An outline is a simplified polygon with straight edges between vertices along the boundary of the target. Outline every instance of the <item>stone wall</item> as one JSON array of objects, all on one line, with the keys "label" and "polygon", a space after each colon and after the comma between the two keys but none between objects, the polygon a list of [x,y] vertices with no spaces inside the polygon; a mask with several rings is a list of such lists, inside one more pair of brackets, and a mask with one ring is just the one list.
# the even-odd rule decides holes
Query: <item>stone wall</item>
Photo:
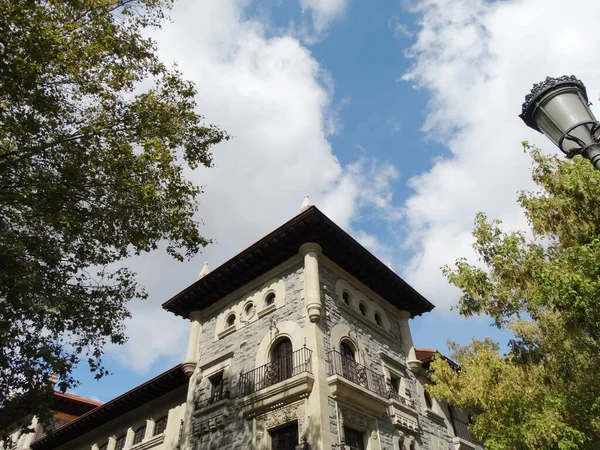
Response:
[{"label": "stone wall", "polygon": [[[339,350],[339,334],[333,329],[345,325],[350,330],[349,337],[359,348],[359,362],[375,372],[386,376],[385,364],[380,355],[384,353],[399,363],[400,366],[406,366],[406,356],[401,337],[400,320],[395,316],[391,306],[374,294],[357,280],[345,274],[332,263],[320,264],[320,279],[324,304],[326,325],[328,332],[325,345],[328,350],[334,349]],[[426,414],[427,409],[424,403],[422,384],[426,382],[426,378],[415,374],[409,370],[402,371],[410,399],[414,402],[419,428],[418,432],[395,427],[389,414],[377,420],[377,426],[380,449],[402,449],[443,450],[451,448],[451,426],[447,416],[447,408],[442,404],[435,404],[438,415]],[[382,331],[378,325],[373,322],[372,316],[365,319],[355,307],[348,308],[341,296],[339,282],[342,277],[354,296],[370,303],[366,313],[373,304],[387,313],[387,327]],[[337,424],[330,429],[337,434],[339,430]],[[335,404],[334,400],[330,399],[331,403]]]},{"label": "stone wall", "polygon": [[[291,338],[294,352],[306,344],[305,328],[309,324],[304,296],[304,267],[301,261],[279,271],[273,271],[260,285],[250,284],[202,319],[198,368],[200,375],[192,378],[194,382],[193,392],[194,402],[199,405],[210,395],[210,375],[221,370],[229,380],[230,400],[209,412],[193,415],[188,448],[195,450],[216,449],[253,449],[267,425],[288,420],[304,421],[304,403],[296,401],[292,404],[284,404],[272,413],[245,417],[238,401],[240,374],[254,369],[268,362],[269,348],[279,335]],[[394,370],[401,373],[408,396],[414,403],[414,421],[416,430],[404,429],[393,424],[392,410],[379,419],[369,416],[353,405],[344,405],[330,397],[321,412],[336,443],[344,437],[342,427],[344,423],[364,431],[368,439],[368,450],[447,450],[450,446],[449,423],[443,414],[426,414],[422,388],[425,378],[420,379],[406,368],[406,350],[402,342],[401,323],[395,308],[325,258],[319,261],[319,275],[323,310],[322,325],[325,331],[324,344],[326,351],[340,349],[340,339],[348,338],[358,346],[358,362],[377,373],[389,377],[390,360],[398,362]],[[343,300],[341,286],[366,305],[368,313],[365,318],[355,305],[347,306]],[[268,309],[260,303],[268,292],[278,292],[277,305]],[[234,312],[238,321],[234,330],[226,328],[226,318]],[[254,302],[255,310],[245,315],[245,309],[250,301]],[[381,325],[374,322],[374,311],[384,318]]]},{"label": "stone wall", "polygon": [[[231,400],[224,410],[227,416],[224,426],[206,433],[193,433],[190,439],[191,448],[197,450],[211,449],[228,450],[253,448],[253,419],[244,417],[236,401],[238,397],[240,374],[255,369],[257,365],[257,360],[263,359],[266,363],[267,355],[259,355],[258,352],[269,353],[261,348],[280,335],[288,335],[286,323],[295,323],[300,331],[305,325],[307,320],[302,296],[303,282],[303,264],[296,264],[271,278],[260,286],[249,290],[203,320],[200,341],[199,367],[204,367],[204,374],[197,378],[194,396],[197,403],[201,403],[210,393],[210,383],[207,374],[211,372],[211,368],[205,366],[221,356],[233,352],[230,363],[225,372],[229,379],[229,386],[231,394]],[[236,309],[236,305],[245,305],[248,298],[256,298],[256,292],[267,292],[275,285],[283,281],[284,291],[284,301],[273,311],[258,317],[263,305],[257,305],[256,315],[247,320],[241,317],[244,321],[234,332],[219,339],[215,338],[217,325],[224,310]],[[291,332],[295,351],[304,344],[302,337]],[[200,422],[207,418],[194,416],[193,421]]]}]

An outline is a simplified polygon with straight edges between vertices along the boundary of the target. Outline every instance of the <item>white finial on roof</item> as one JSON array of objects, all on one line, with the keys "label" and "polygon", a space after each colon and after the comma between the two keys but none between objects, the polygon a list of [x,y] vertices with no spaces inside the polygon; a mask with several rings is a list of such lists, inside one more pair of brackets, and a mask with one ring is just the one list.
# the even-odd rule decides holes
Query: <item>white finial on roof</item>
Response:
[{"label": "white finial on roof", "polygon": [[307,209],[311,206],[308,195],[306,195],[303,200],[300,211],[301,212]]},{"label": "white finial on roof", "polygon": [[199,279],[205,276],[209,273],[208,264],[209,263],[205,262],[200,272],[198,277]]},{"label": "white finial on roof", "polygon": [[391,263],[388,263],[387,266],[390,270],[394,271],[393,267]]}]

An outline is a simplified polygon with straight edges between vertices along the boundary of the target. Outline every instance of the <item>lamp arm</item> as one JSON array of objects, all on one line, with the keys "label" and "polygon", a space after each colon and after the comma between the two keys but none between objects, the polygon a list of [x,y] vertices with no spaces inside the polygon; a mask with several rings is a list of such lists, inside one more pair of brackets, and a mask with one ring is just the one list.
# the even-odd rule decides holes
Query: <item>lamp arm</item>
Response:
[{"label": "lamp arm", "polygon": [[600,130],[600,122],[596,122],[592,127],[590,132],[593,143],[588,145],[580,139],[575,136],[567,135],[563,138],[576,143],[580,148],[571,150],[566,153],[567,158],[572,158],[577,155],[581,155],[589,160],[596,169],[600,171],[600,135],[596,136]]},{"label": "lamp arm", "polygon": [[574,136],[569,135],[567,134],[563,139],[568,140],[574,142],[579,145],[580,148],[570,150],[566,153],[566,157],[570,159],[579,154],[582,154],[584,149],[586,148],[586,144],[580,139]]}]

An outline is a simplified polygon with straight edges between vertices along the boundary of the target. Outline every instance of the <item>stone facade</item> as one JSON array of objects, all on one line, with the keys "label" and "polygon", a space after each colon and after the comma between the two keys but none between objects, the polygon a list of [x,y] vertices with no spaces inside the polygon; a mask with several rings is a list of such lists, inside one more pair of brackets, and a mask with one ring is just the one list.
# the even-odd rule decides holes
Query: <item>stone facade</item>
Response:
[{"label": "stone facade", "polygon": [[[359,433],[366,450],[444,450],[476,447],[461,446],[454,434],[451,414],[446,405],[430,398],[431,404],[426,404],[423,386],[428,380],[417,364],[407,365],[414,353],[406,313],[400,311],[331,261],[317,247],[300,249],[299,254],[226,297],[198,315],[200,334],[191,336],[196,346],[197,362],[191,380],[188,395],[189,412],[184,446],[191,450],[271,449],[271,432],[289,423],[298,427],[298,448],[329,449],[350,448],[345,441],[345,430],[349,428]],[[288,373],[268,381],[273,364],[272,350],[283,338],[291,340],[291,352],[308,355],[309,365],[299,364],[301,373],[295,369]],[[353,347],[356,363],[349,366],[346,358],[340,352],[343,345]],[[225,394],[214,397],[215,376],[224,379]],[[309,285],[318,279],[318,290]],[[276,294],[267,301],[269,294]]]}]

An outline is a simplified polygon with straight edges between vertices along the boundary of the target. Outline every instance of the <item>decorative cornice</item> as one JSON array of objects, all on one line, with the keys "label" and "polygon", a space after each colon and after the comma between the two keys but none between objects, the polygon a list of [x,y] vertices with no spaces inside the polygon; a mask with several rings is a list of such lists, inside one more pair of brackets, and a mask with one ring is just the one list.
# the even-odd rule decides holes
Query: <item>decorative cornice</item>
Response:
[{"label": "decorative cornice", "polygon": [[258,318],[260,318],[276,310],[277,308],[276,304],[274,303],[272,303],[272,304],[266,307],[261,310],[259,310],[257,314]]},{"label": "decorative cornice", "polygon": [[187,319],[191,311],[209,309],[237,290],[298,254],[299,247],[304,243],[311,242],[319,244],[323,249],[323,254],[377,292],[398,309],[408,309],[415,316],[432,310],[434,306],[419,293],[325,215],[313,205],[206,275],[180,292],[163,304],[163,308]]},{"label": "decorative cornice", "polygon": [[396,368],[396,371],[399,367],[400,368],[405,371],[407,367],[405,363],[383,352],[379,352],[379,357],[383,360],[384,364],[390,365],[392,369]]},{"label": "decorative cornice", "polygon": [[187,361],[182,363],[182,369],[185,374],[189,377],[193,374],[197,365],[197,363],[193,361]]},{"label": "decorative cornice", "polygon": [[199,370],[203,371],[208,368],[219,363],[228,359],[232,358],[234,354],[234,351],[230,351],[214,358],[211,360],[199,365]]},{"label": "decorative cornice", "polygon": [[220,339],[221,339],[226,336],[235,332],[237,329],[236,325],[235,324],[226,328],[217,334],[217,338]]},{"label": "decorative cornice", "polygon": [[322,254],[322,248],[319,244],[311,242],[309,242],[302,244],[299,248],[299,252],[302,256],[310,252],[314,252],[318,254]]}]

